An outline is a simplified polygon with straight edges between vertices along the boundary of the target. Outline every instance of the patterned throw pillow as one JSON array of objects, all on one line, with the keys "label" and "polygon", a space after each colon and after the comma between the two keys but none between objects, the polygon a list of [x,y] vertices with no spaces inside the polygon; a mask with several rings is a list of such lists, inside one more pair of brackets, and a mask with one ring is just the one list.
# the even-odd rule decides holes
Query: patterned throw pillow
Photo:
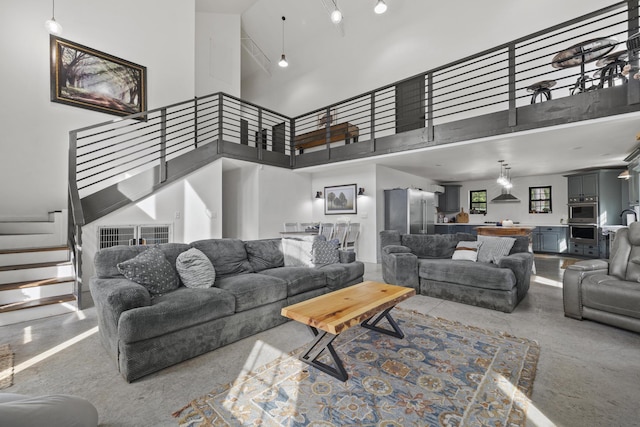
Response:
[{"label": "patterned throw pillow", "polygon": [[479,249],[482,245],[482,241],[459,241],[457,245],[452,257],[453,260],[466,260],[476,262],[478,257],[478,253]]},{"label": "patterned throw pillow", "polygon": [[162,294],[179,288],[179,279],[171,264],[165,257],[163,251],[156,246],[152,246],[132,259],[117,264],[117,268],[126,278],[143,286],[152,294]]},{"label": "patterned throw pillow", "polygon": [[498,264],[500,259],[508,255],[512,248],[516,240],[515,238],[506,237],[484,236],[478,236],[478,241],[483,242],[479,249],[477,261]]},{"label": "patterned throw pillow", "polygon": [[189,288],[208,288],[213,286],[215,279],[215,270],[209,258],[201,251],[196,248],[192,248],[181,253],[176,260],[176,268],[181,279],[184,285]]},{"label": "patterned throw pillow", "polygon": [[318,239],[314,241],[312,250],[313,258],[313,264],[317,267],[330,264],[339,263],[339,240],[335,239],[327,241]]}]

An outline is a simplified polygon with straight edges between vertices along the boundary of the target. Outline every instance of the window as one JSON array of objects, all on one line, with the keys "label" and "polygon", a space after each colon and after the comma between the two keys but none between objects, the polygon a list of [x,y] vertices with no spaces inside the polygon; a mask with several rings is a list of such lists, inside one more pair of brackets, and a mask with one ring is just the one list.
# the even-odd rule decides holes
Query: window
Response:
[{"label": "window", "polygon": [[487,190],[477,190],[475,191],[470,191],[470,214],[487,214]]},{"label": "window", "polygon": [[529,187],[529,213],[552,213],[551,186],[544,186],[542,187]]},{"label": "window", "polygon": [[171,241],[171,225],[129,225],[125,226],[98,226],[98,235],[99,249],[105,248],[118,245],[154,244],[167,243]]}]

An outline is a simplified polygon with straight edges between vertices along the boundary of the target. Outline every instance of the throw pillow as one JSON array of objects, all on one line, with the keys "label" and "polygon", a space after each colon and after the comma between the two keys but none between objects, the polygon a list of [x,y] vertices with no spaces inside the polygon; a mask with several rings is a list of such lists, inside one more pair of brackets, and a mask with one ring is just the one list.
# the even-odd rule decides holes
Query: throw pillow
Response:
[{"label": "throw pillow", "polygon": [[482,241],[460,241],[457,245],[452,257],[453,260],[466,260],[476,262],[478,257],[478,253],[479,249],[482,245]]},{"label": "throw pillow", "polygon": [[179,279],[175,271],[160,249],[156,246],[152,246],[135,257],[117,264],[118,269],[126,278],[143,286],[152,294],[162,294],[179,288]]},{"label": "throw pillow", "polygon": [[326,265],[338,263],[340,262],[339,255],[339,239],[334,239],[327,241],[316,239],[313,243],[312,248],[313,262],[314,266],[318,267]]},{"label": "throw pillow", "polygon": [[176,268],[181,279],[184,285],[189,288],[208,288],[212,286],[215,280],[215,270],[211,262],[203,252],[195,248],[191,248],[181,253],[176,260]]},{"label": "throw pillow", "polygon": [[500,260],[502,258],[508,255],[516,240],[515,238],[507,237],[483,236],[478,236],[478,241],[483,243],[479,248],[477,261],[482,262],[493,263],[497,264]]}]

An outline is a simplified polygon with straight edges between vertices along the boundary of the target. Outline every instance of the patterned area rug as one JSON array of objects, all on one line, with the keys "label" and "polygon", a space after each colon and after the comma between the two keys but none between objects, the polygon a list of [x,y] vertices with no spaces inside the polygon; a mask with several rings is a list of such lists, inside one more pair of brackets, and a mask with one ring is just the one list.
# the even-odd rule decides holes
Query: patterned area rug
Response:
[{"label": "patterned area rug", "polygon": [[9,388],[13,383],[14,356],[9,344],[0,345],[0,389]]},{"label": "patterned area rug", "polygon": [[395,308],[392,313],[405,334],[405,339],[398,339],[357,326],[341,334],[334,343],[349,375],[347,382],[341,382],[298,360],[297,356],[303,349],[297,350],[195,400],[173,414],[180,426],[232,426],[251,425],[274,426],[335,426],[348,425],[373,426],[524,426],[540,350],[536,342]]}]

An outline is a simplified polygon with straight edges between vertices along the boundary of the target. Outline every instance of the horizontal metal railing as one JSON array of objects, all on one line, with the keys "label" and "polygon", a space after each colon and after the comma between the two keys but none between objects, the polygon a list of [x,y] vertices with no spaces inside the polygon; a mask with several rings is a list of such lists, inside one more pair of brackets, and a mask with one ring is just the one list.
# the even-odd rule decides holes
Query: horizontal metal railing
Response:
[{"label": "horizontal metal railing", "polygon": [[[547,94],[554,99],[570,96],[578,90],[604,90],[608,85],[596,72],[602,73],[603,67],[595,61],[572,67],[554,67],[552,61],[557,54],[579,43],[594,39],[616,39],[613,48],[621,51],[628,36],[638,31],[638,0],[625,1],[533,34],[408,78],[292,118],[223,93],[217,93],[75,130],[70,133],[70,191],[78,191],[78,200],[149,169],[159,168],[159,183],[166,179],[166,166],[171,160],[211,143],[217,143],[216,152],[220,154],[232,153],[241,158],[283,166],[305,165],[305,159],[321,162],[333,158],[331,150],[364,150],[375,153],[377,141],[388,136],[422,128],[425,136],[416,143],[434,139],[434,129],[447,123],[504,111],[512,112],[531,103],[533,84],[545,81],[554,81]],[[584,80],[584,87],[575,89],[579,78]],[[515,125],[515,114],[510,116],[509,127]],[[79,206],[74,211],[82,214]],[[630,60],[637,65],[637,58]]]}]

